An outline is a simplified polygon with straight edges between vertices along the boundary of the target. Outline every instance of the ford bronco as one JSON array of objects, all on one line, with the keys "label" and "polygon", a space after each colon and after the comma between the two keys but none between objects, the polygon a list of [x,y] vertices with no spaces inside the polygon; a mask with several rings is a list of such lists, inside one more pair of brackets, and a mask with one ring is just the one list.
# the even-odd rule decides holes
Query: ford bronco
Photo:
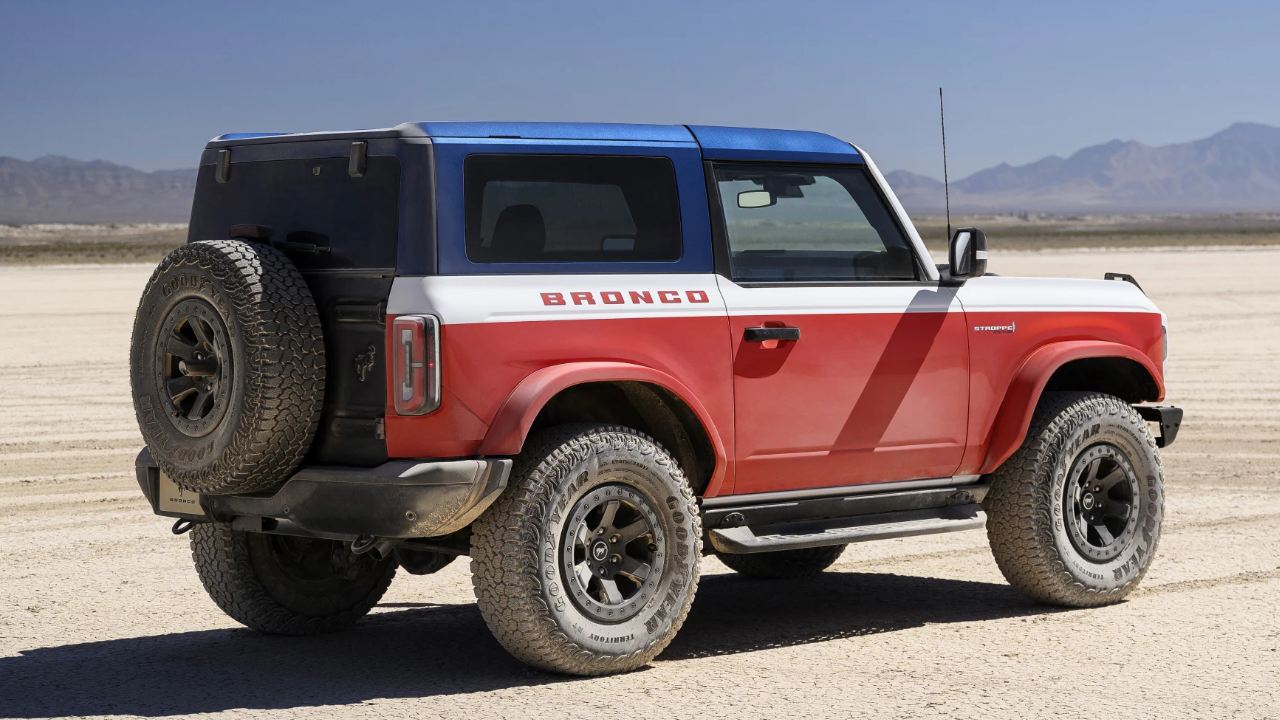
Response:
[{"label": "ford bronco", "polygon": [[1160,448],[1175,439],[1182,411],[1164,406],[1165,317],[1128,275],[1101,280],[1028,279],[988,275],[986,237],[977,228],[961,228],[950,240],[948,264],[935,265],[906,213],[865,150],[819,133],[696,126],[511,123],[415,123],[374,131],[218,137],[203,150],[187,243],[155,268],[137,311],[130,352],[133,399],[146,447],[136,460],[137,479],[153,510],[189,534],[196,571],[214,602],[233,619],[265,633],[310,634],[347,628],[376,605],[397,571],[430,574],[467,554],[479,610],[503,647],[540,669],[588,675],[634,670],[659,654],[682,626],[698,585],[700,556],[715,553],[730,569],[755,578],[797,578],[823,572],[851,542],[985,528],[998,565],[1012,586],[1037,601],[1079,607],[1117,603],[1140,582],[1157,547],[1164,503]]}]

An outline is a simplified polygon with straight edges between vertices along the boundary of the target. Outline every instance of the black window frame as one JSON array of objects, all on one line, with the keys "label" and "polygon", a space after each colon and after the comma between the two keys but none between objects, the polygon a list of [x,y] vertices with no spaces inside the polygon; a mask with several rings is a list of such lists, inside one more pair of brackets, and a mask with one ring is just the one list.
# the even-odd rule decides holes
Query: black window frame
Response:
[{"label": "black window frame", "polygon": [[[618,266],[622,268],[645,264],[673,264],[681,262],[685,256],[685,240],[683,210],[681,199],[679,172],[672,158],[659,154],[636,154],[513,152],[471,153],[463,158],[461,196],[463,216],[462,251],[468,262],[481,267],[492,266],[524,266],[535,268],[551,265],[566,265],[582,267],[599,267]],[[469,201],[473,187],[467,166],[475,159],[491,160],[497,158],[517,158],[535,160],[548,160],[568,158],[587,160],[660,160],[668,172],[673,214],[670,218],[674,235],[671,241],[674,254],[668,257],[657,258],[653,257],[625,258],[622,253],[588,259],[566,259],[557,256],[544,260],[530,259],[487,259],[473,256],[472,228],[477,228],[483,215],[483,203],[476,202],[474,209],[478,216],[473,218],[473,205]],[[628,201],[628,208],[634,222],[634,210]],[[480,195],[482,199],[484,183],[480,183]]]},{"label": "black window frame", "polygon": [[[881,185],[864,163],[839,164],[774,161],[738,161],[704,160],[704,172],[711,224],[714,266],[715,273],[742,287],[806,287],[933,286],[940,282],[929,278],[918,248],[904,225],[900,216],[888,199]],[[734,279],[731,254],[724,210],[715,171],[719,167],[767,167],[785,170],[824,172],[855,170],[865,174],[878,199],[883,205],[890,219],[904,238],[913,258],[914,279],[888,279],[814,280],[740,281]]]}]

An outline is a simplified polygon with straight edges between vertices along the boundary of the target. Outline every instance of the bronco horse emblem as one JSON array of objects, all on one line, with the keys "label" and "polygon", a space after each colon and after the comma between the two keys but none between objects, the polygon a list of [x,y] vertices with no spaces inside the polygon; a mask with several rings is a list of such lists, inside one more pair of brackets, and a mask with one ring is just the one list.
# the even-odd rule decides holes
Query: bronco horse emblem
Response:
[{"label": "bronco horse emblem", "polygon": [[355,369],[358,379],[362,382],[366,380],[369,372],[373,369],[375,365],[376,347],[372,344],[367,347],[367,352],[356,355],[354,359]]}]

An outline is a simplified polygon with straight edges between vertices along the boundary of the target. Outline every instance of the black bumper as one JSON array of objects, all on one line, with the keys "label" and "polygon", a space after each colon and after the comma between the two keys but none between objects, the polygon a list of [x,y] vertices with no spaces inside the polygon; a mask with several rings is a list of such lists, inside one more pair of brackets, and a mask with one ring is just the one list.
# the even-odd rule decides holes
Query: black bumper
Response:
[{"label": "black bumper", "polygon": [[461,530],[470,524],[500,495],[506,484],[513,462],[509,459],[474,459],[431,461],[397,460],[374,467],[311,466],[302,468],[272,495],[198,495],[170,492],[162,499],[159,470],[147,449],[142,450],[135,463],[138,484],[157,515],[194,520],[229,522],[241,528],[325,537],[375,536],[389,538],[437,537]]},{"label": "black bumper", "polygon": [[1134,406],[1134,408],[1143,419],[1149,422],[1157,422],[1160,426],[1161,434],[1157,439],[1157,447],[1164,448],[1173,443],[1178,433],[1183,416],[1183,409],[1174,407],[1154,406]]}]

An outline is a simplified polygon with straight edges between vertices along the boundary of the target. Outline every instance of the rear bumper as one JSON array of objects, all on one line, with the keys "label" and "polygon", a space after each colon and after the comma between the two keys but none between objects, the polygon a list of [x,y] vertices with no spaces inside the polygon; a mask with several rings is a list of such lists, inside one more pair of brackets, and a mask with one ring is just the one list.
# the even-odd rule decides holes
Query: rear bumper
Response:
[{"label": "rear bumper", "polygon": [[472,459],[433,461],[395,460],[369,469],[337,466],[304,466],[273,494],[208,496],[182,492],[180,498],[172,497],[172,487],[162,494],[159,469],[147,449],[140,451],[135,464],[138,483],[156,515],[194,520],[228,522],[245,529],[340,538],[367,536],[391,538],[437,537],[466,528],[499,496],[506,485],[513,461],[509,459]]}]

